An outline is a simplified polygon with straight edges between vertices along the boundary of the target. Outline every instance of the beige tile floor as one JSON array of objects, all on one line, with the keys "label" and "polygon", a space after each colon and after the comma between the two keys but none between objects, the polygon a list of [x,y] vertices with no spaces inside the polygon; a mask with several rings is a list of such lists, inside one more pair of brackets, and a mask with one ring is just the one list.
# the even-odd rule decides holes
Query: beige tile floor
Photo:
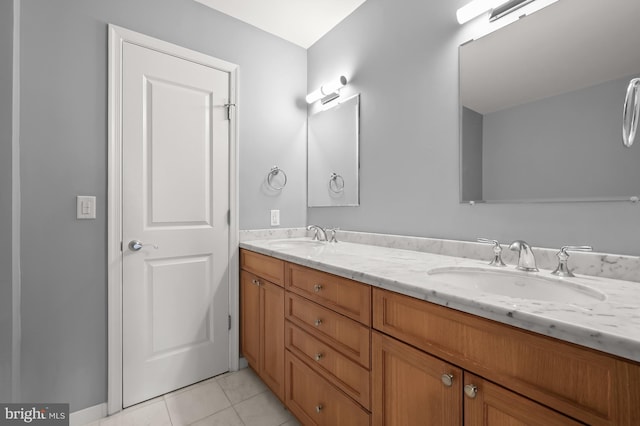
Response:
[{"label": "beige tile floor", "polygon": [[277,398],[255,374],[251,369],[246,368],[237,372],[227,373],[129,408],[117,414],[91,423],[87,426],[210,426],[296,426],[300,425]]}]

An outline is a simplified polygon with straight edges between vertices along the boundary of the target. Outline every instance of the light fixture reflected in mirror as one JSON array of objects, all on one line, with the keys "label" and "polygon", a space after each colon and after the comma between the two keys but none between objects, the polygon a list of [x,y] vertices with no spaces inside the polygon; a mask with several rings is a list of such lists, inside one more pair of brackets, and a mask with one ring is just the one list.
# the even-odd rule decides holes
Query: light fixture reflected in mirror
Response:
[{"label": "light fixture reflected in mirror", "polygon": [[339,77],[324,84],[319,88],[306,96],[306,101],[308,104],[312,104],[319,100],[324,104],[330,102],[340,96],[339,92],[341,88],[345,86],[347,82],[346,76],[339,76]]},{"label": "light fixture reflected in mirror", "polygon": [[491,10],[490,21],[496,20],[530,3],[535,0],[474,0],[457,10],[456,16],[459,24],[463,24]]}]

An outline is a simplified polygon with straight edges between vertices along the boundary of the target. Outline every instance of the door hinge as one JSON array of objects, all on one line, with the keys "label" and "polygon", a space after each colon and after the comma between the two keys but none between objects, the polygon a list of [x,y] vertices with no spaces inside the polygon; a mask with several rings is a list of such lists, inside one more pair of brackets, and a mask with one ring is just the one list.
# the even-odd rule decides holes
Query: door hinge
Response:
[{"label": "door hinge", "polygon": [[228,330],[232,330],[231,329],[232,320],[231,315],[228,315]]},{"label": "door hinge", "polygon": [[227,120],[230,120],[231,118],[231,107],[235,107],[237,105],[234,103],[227,103],[223,105],[227,108]]},{"label": "door hinge", "polygon": [[120,250],[122,253],[123,249],[123,243],[121,240],[120,246]]},{"label": "door hinge", "polygon": [[230,208],[227,213],[227,224],[230,225],[231,216],[230,212]]}]

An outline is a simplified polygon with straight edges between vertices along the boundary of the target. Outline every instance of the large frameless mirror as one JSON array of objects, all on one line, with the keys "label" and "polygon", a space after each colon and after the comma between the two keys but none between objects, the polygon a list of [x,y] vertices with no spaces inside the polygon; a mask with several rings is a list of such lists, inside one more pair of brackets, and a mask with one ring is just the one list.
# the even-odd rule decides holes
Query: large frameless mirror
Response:
[{"label": "large frameless mirror", "polygon": [[360,95],[355,95],[343,101],[336,101],[334,105],[308,117],[308,207],[337,206],[359,206],[359,111]]},{"label": "large frameless mirror", "polygon": [[630,81],[640,76],[640,0],[559,0],[554,4],[483,37],[462,45],[459,50],[460,59],[461,155],[461,202],[539,202],[562,201],[637,200],[640,189],[640,144],[628,148],[623,145],[623,106]]}]

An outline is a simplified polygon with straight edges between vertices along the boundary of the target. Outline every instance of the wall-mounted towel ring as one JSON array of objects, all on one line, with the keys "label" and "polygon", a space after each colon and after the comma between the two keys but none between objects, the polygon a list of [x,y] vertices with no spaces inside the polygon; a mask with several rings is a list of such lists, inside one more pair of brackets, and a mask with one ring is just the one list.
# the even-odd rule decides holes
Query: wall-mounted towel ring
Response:
[{"label": "wall-mounted towel ring", "polygon": [[330,174],[329,185],[329,190],[337,194],[343,192],[345,183],[344,178],[340,175],[334,172]]},{"label": "wall-mounted towel ring", "polygon": [[[267,176],[267,184],[272,190],[279,191],[285,187],[287,183],[287,176],[285,172],[277,166],[273,166]],[[280,175],[278,174],[282,174],[284,180],[280,186],[275,185],[272,181],[275,176]]]},{"label": "wall-mounted towel ring", "polygon": [[637,130],[638,124],[640,117],[640,100],[639,96],[640,88],[640,78],[635,78],[630,81],[627,90],[623,110],[623,143],[625,147],[630,147],[633,145]]}]

